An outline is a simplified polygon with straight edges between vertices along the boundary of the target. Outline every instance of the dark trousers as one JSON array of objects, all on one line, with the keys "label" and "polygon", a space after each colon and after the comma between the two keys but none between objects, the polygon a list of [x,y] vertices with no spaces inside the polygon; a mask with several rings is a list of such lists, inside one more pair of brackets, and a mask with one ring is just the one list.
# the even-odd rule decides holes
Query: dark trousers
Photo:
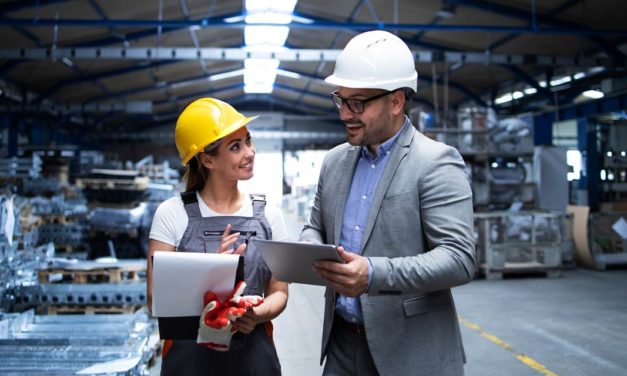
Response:
[{"label": "dark trousers", "polygon": [[281,368],[273,342],[266,332],[263,325],[258,325],[253,332],[247,335],[242,333],[234,334],[229,351],[223,352],[212,350],[198,344],[193,340],[175,340],[162,359],[161,376],[270,376],[281,375]]},{"label": "dark trousers", "polygon": [[362,329],[356,329],[345,323],[341,317],[335,315],[334,322],[327,350],[326,359],[323,376],[377,376],[378,374],[367,343],[366,334]]}]

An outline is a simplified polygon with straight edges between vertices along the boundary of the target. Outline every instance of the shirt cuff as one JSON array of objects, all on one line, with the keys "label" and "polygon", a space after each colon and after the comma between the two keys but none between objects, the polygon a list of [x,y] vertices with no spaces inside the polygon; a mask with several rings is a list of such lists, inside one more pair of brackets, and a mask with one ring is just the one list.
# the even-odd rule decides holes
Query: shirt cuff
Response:
[{"label": "shirt cuff", "polygon": [[368,286],[366,292],[368,292],[370,288],[371,280],[372,282],[373,268],[372,263],[369,257],[365,257],[368,262]]}]

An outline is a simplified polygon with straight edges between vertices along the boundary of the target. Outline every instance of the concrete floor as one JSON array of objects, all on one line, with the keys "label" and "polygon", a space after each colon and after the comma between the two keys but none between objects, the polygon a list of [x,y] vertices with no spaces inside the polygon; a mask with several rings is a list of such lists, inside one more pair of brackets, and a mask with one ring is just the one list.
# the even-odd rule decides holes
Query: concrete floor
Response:
[{"label": "concrete floor", "polygon": [[512,376],[539,375],[627,375],[627,269],[599,272],[580,269],[563,272],[560,278],[529,276],[499,280],[477,280],[453,290],[458,309],[467,356],[466,375],[508,375]]},{"label": "concrete floor", "polygon": [[[502,280],[477,279],[469,284],[453,289],[468,361],[465,370],[467,376],[474,376],[593,375],[616,376],[627,375],[627,268],[599,272],[582,269],[565,270],[559,278],[548,278],[541,275],[507,276]],[[319,361],[324,288],[314,286],[291,284],[288,306],[282,315],[275,320],[274,336],[284,376],[319,376],[322,371]],[[304,224],[289,213],[285,213],[290,234],[294,240]],[[153,368],[153,376],[159,375],[157,369]]]}]

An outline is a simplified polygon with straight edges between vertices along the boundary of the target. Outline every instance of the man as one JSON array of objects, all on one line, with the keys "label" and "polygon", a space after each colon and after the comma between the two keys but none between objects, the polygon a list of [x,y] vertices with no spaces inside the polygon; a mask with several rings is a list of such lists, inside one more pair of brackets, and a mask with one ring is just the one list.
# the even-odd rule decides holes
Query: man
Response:
[{"label": "man", "polygon": [[326,357],[324,375],[462,375],[465,358],[459,326],[450,288],[469,282],[474,276],[475,262],[472,197],[462,158],[455,149],[432,140],[417,132],[404,113],[405,100],[417,90],[417,75],[412,54],[401,38],[384,31],[372,31],[358,35],[352,39],[338,57],[334,72],[326,81],[337,86],[332,96],[346,129],[348,143],[337,146],[328,153],[322,166],[311,216],[300,237],[301,241],[336,244],[345,264],[319,260],[314,268],[327,282],[321,361]]}]

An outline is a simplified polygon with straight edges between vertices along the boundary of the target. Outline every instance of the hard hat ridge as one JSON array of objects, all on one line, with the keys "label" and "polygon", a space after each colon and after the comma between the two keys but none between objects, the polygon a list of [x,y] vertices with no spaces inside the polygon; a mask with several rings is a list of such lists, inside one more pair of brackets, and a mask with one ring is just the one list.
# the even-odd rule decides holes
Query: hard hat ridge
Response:
[{"label": "hard hat ridge", "polygon": [[191,103],[182,111],[177,120],[175,131],[175,142],[183,165],[186,165],[190,159],[200,152],[208,145],[234,132],[256,118],[257,116],[248,118],[237,111],[227,103],[214,98],[203,98],[195,100]]},{"label": "hard hat ridge", "polygon": [[325,79],[326,82],[339,86],[354,88],[377,88],[390,91],[403,88],[407,88],[417,91],[417,73],[415,69],[414,57],[412,53],[404,42],[394,34],[381,30],[376,30],[360,34],[352,38],[337,58],[334,73]]}]

